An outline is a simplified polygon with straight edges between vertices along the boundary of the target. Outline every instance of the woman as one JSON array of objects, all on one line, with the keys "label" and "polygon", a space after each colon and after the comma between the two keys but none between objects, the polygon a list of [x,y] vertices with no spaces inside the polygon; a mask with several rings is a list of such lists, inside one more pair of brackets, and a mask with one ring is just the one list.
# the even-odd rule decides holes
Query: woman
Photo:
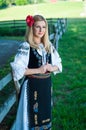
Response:
[{"label": "woman", "polygon": [[61,59],[59,56],[59,55],[51,43],[50,43],[48,35],[48,26],[47,22],[43,16],[39,15],[35,15],[34,17],[29,15],[26,19],[27,27],[26,34],[25,39],[26,37],[26,42],[22,43],[19,50],[15,57],[14,62],[11,63],[12,71],[13,69],[14,80],[16,81],[20,80],[24,75],[25,77],[24,81],[22,84],[20,88],[19,97],[19,103],[16,120],[16,130],[51,130],[51,73],[54,72],[54,74],[62,72],[62,68]]}]

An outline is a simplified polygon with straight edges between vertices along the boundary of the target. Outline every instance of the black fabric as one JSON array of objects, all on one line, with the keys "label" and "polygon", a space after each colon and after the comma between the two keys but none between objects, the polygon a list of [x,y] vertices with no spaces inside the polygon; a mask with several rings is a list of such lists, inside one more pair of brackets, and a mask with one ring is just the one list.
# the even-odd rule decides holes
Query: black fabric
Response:
[{"label": "black fabric", "polygon": [[[31,47],[30,48],[30,54],[28,67],[31,68],[37,68],[41,66],[42,64],[42,57],[37,51],[37,50]],[[46,55],[46,61],[49,63],[51,63],[51,55],[52,54],[48,53]]]},{"label": "black fabric", "polygon": [[[27,88],[28,104],[29,107],[27,107],[28,109],[28,118],[30,122],[30,128],[28,129],[32,130],[34,127],[34,130],[35,130],[37,126],[40,130],[41,130],[40,127],[43,126],[47,126],[50,122],[51,124],[51,75],[50,77],[42,79],[34,78],[26,77],[27,80],[28,78]],[[42,64],[42,56],[38,54],[37,50],[32,48],[31,46],[30,48],[30,56],[29,60],[30,58],[28,65],[29,68],[37,68],[41,66]],[[51,56],[48,52],[46,55],[46,59],[48,63],[51,63]],[[49,127],[47,128],[45,129],[48,130],[49,130],[50,127]]]},{"label": "black fabric", "polygon": [[[29,87],[28,91],[29,97],[29,105],[30,107],[28,111],[31,113],[29,113],[30,115],[30,119],[29,117],[30,121],[30,124],[31,128],[36,126],[34,120],[34,114],[37,114],[37,119],[38,117],[37,122],[38,122],[37,126],[41,126],[48,123],[49,122],[42,123],[43,120],[50,119],[49,123],[51,120],[51,77],[44,79],[29,78],[28,83],[29,81]],[[38,111],[36,112],[34,112],[33,107],[35,103],[38,103]],[[37,92],[37,100],[34,100],[34,92]]]}]

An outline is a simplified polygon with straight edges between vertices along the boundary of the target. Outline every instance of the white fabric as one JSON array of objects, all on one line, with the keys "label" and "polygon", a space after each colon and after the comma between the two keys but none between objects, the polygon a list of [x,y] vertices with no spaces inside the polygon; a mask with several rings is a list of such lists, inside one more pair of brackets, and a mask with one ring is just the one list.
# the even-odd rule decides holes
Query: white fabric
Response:
[{"label": "white fabric", "polygon": [[[24,75],[26,69],[28,65],[29,60],[29,56],[30,50],[29,52],[30,48],[30,47],[28,43],[27,42],[23,42],[25,43],[22,43],[21,47],[18,51],[20,52],[16,54],[14,61],[10,63],[11,66],[13,71],[13,75],[14,81],[20,80]],[[29,49],[24,49],[27,48]]]},{"label": "white fabric", "polygon": [[[13,76],[15,81],[20,80],[24,75],[25,71],[28,66],[29,60],[30,47],[29,43],[25,42],[23,42],[20,49],[19,48],[19,53],[16,54],[14,61],[9,64],[11,65],[13,72]],[[56,74],[62,72],[62,68],[61,59],[58,53],[52,44],[51,45],[51,51],[52,65],[56,65],[58,68],[58,70],[53,73]],[[42,55],[42,52],[39,52],[42,50],[38,49],[37,52]],[[29,49],[26,49],[27,48]]]},{"label": "white fabric", "polygon": [[22,88],[21,94],[20,98],[19,103],[17,114],[15,125],[15,130],[29,130],[29,123],[27,109],[27,92],[26,94],[27,90],[26,91],[27,84],[27,80],[26,80],[23,85]]},{"label": "white fabric", "polygon": [[39,44],[39,47],[42,53],[42,65],[46,65],[46,55],[47,53],[45,49],[43,44],[41,44],[43,43]]},{"label": "white fabric", "polygon": [[56,76],[57,73],[61,73],[62,71],[62,66],[61,59],[58,53],[54,47],[55,46],[51,45],[51,55],[52,63],[53,67],[55,64],[58,68],[58,70],[53,72]]}]

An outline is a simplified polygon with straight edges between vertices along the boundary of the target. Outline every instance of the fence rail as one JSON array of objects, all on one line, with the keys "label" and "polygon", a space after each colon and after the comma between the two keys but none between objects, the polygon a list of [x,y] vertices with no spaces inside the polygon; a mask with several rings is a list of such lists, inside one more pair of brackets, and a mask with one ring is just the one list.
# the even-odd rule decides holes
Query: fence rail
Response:
[{"label": "fence rail", "polygon": [[[49,36],[49,37],[52,42],[53,40],[53,43],[56,49],[58,49],[58,44],[60,37],[61,39],[64,32],[65,34],[67,22],[67,19],[59,19],[58,18],[57,23],[54,24],[55,30],[56,31]],[[0,124],[6,116],[8,112],[9,112],[11,108],[14,104],[16,101],[16,95],[14,91],[3,104],[0,108]],[[8,83],[12,81],[12,75],[10,72],[9,74],[4,77],[4,78],[0,80],[0,90],[1,92],[3,88],[5,88]],[[11,129],[11,130],[15,130],[14,123]]]},{"label": "fence rail", "polygon": [[[0,21],[0,28],[7,27],[16,27],[14,28],[18,27],[22,27],[22,26],[26,27],[26,21],[24,20],[10,20],[6,21]],[[55,18],[54,19],[52,18],[48,19],[50,18],[47,19],[48,23],[54,23],[58,20]],[[61,19],[61,18],[60,17],[60,19]]]},{"label": "fence rail", "polygon": [[[25,20],[10,20],[8,21],[0,21],[0,28],[1,32],[0,35],[2,36],[7,35],[7,36],[11,35],[15,36],[16,35],[20,35],[20,36],[25,34],[26,27],[26,23]],[[55,23],[58,24],[58,29],[60,30],[62,27],[59,28],[60,23],[63,27],[64,25],[64,23],[63,18],[57,18],[59,19],[53,18],[48,19],[50,18],[47,19],[49,27],[48,30],[49,28],[49,34],[51,34],[54,30],[54,25]]]}]

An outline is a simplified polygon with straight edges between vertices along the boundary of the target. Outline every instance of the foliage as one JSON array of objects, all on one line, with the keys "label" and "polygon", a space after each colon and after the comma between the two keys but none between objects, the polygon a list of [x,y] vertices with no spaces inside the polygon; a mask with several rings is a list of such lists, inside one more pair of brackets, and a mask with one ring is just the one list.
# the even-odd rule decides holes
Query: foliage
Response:
[{"label": "foliage", "polygon": [[46,1],[42,0],[29,0],[29,3],[32,4],[42,3]]},{"label": "foliage", "polygon": [[18,5],[23,5],[28,4],[28,0],[15,0],[15,4]]},{"label": "foliage", "polygon": [[7,4],[6,0],[5,1],[1,0],[0,1],[0,8],[3,8],[7,6]]},{"label": "foliage", "polygon": [[0,36],[24,36],[25,34],[25,29],[13,28],[6,27],[4,28],[0,28]]},{"label": "foliage", "polygon": [[0,6],[1,8],[6,7],[9,5],[21,5],[32,4],[41,3],[45,1],[43,0],[0,0]]}]

